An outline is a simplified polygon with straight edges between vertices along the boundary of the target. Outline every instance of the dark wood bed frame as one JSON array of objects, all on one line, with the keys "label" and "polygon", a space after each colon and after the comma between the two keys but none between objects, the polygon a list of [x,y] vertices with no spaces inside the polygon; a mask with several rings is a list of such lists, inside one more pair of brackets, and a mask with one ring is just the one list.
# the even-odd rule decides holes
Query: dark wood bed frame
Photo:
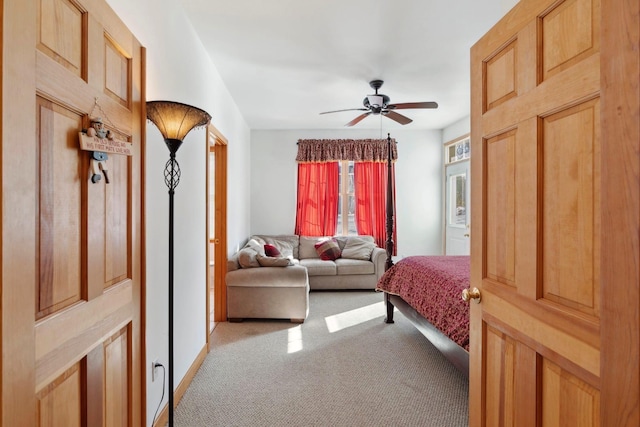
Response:
[{"label": "dark wood bed frame", "polygon": [[[397,308],[458,370],[468,377],[469,371],[469,353],[434,326],[399,296],[393,295],[385,292],[386,314],[385,323],[392,324],[393,322],[394,308]],[[395,245],[393,239],[394,206],[393,195],[392,148],[390,134],[388,134],[387,141],[387,170],[386,219],[386,251],[387,257],[385,265],[385,271],[393,266],[393,262],[392,258]]]}]

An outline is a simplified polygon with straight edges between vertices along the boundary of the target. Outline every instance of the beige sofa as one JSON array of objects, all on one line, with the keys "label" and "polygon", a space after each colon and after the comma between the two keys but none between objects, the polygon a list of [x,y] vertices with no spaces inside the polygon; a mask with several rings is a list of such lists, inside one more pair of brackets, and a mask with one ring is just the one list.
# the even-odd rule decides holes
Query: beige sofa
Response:
[{"label": "beige sofa", "polygon": [[[310,237],[293,235],[253,235],[242,249],[229,258],[226,277],[227,295],[227,316],[230,321],[248,318],[279,318],[290,319],[295,322],[302,322],[307,317],[309,304],[308,299],[309,290],[350,289],[374,289],[378,280],[384,272],[387,251],[376,246],[371,236]],[[326,252],[316,248],[316,244],[324,246],[332,246],[341,255],[334,260],[321,259],[319,252],[326,256]],[[280,254],[275,257],[266,256],[263,245],[272,245]]]}]

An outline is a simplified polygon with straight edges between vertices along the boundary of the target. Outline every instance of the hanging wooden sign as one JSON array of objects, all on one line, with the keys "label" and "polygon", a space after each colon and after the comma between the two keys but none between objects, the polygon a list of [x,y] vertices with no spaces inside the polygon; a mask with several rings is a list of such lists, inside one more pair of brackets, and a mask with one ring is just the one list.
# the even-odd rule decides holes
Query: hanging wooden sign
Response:
[{"label": "hanging wooden sign", "polygon": [[125,155],[129,156],[133,155],[132,149],[133,145],[132,143],[114,138],[110,138],[108,134],[100,138],[93,128],[89,128],[86,132],[79,132],[80,148],[87,151],[97,151],[109,153]]},{"label": "hanging wooden sign", "polygon": [[90,178],[93,183],[98,183],[104,174],[106,184],[110,183],[107,163],[108,157],[107,153],[117,154],[130,156],[133,155],[132,146],[131,142],[116,139],[113,133],[109,130],[105,129],[104,124],[101,118],[92,118],[90,127],[79,132],[80,149],[91,152],[91,169]]}]

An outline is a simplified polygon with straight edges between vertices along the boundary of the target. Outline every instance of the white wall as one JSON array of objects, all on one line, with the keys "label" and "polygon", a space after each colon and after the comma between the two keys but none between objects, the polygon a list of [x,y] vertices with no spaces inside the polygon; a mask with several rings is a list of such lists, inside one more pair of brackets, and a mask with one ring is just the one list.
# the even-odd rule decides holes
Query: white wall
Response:
[{"label": "white wall", "polygon": [[469,133],[470,133],[470,116],[466,116],[443,129],[442,136],[442,140],[444,144],[458,138]]},{"label": "white wall", "polygon": [[[238,243],[249,234],[249,178],[243,174],[233,175],[233,171],[249,171],[250,131],[178,3],[173,0],[106,0],[147,50],[147,100],[164,99],[186,103],[204,109],[213,116],[212,123],[228,140],[228,169],[230,173],[228,191],[228,252],[232,253]],[[174,386],[178,385],[206,343],[205,307],[206,279],[206,213],[205,208],[206,154],[205,133],[204,129],[196,129],[187,136],[177,155],[182,173],[175,195],[174,353],[175,357]],[[161,381],[151,382],[150,367],[152,360],[159,359],[166,367],[168,359],[167,293],[168,277],[168,191],[164,183],[163,169],[168,157],[168,151],[157,128],[149,123],[147,127],[146,184],[146,269],[147,311],[146,325],[147,409],[147,426],[151,425],[152,419],[162,393]]]},{"label": "white wall", "polygon": [[[441,216],[442,182],[442,139],[440,131],[399,129],[392,132],[391,136],[398,141],[398,160],[396,166],[397,249],[399,257],[420,254],[433,255],[442,253],[442,220]],[[298,139],[341,139],[380,138],[380,131],[370,130],[345,129],[341,130],[252,130],[251,138],[251,233],[256,234],[291,234],[294,230],[295,223],[297,172],[296,156]]]}]

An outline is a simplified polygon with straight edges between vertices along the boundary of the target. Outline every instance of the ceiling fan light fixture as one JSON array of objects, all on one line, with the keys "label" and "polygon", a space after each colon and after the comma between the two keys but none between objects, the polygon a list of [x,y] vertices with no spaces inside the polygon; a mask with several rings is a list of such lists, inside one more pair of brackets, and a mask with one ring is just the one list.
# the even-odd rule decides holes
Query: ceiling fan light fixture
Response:
[{"label": "ceiling fan light fixture", "polygon": [[384,97],[381,95],[368,95],[366,99],[368,100],[368,104],[373,107],[383,107],[384,105]]}]

